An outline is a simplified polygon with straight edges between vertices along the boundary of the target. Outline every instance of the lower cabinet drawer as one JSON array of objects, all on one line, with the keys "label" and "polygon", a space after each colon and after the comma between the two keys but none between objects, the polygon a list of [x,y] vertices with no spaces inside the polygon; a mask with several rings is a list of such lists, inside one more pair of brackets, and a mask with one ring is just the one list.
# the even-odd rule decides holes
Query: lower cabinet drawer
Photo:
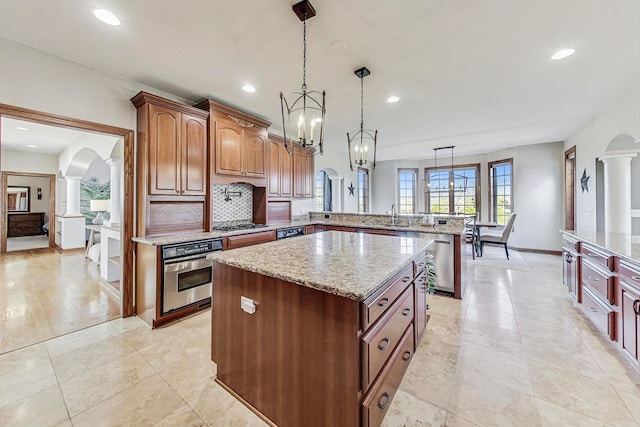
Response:
[{"label": "lower cabinet drawer", "polygon": [[384,364],[402,339],[403,333],[414,318],[414,290],[412,286],[409,286],[387,313],[362,337],[363,373],[363,390],[367,390],[370,384],[376,377]]},{"label": "lower cabinet drawer", "polygon": [[591,292],[589,288],[583,288],[582,303],[583,308],[588,317],[589,317],[600,331],[608,335],[612,341],[616,341],[615,329],[616,325],[615,318],[615,312],[601,302],[598,301],[598,297]]},{"label": "lower cabinet drawer", "polygon": [[421,272],[425,270],[427,259],[426,253],[417,258],[414,262],[414,276],[418,275]]},{"label": "lower cabinet drawer", "polygon": [[611,305],[615,303],[615,297],[613,287],[613,276],[609,274],[604,274],[590,265],[590,263],[583,261],[582,270],[582,279],[584,284],[588,285],[591,290],[603,299],[608,301]]},{"label": "lower cabinet drawer", "polygon": [[364,426],[380,426],[400,384],[406,370],[412,358],[414,352],[413,339],[413,325],[411,324],[404,333],[398,346],[383,369],[380,375],[364,398],[362,404],[362,417]]},{"label": "lower cabinet drawer", "polygon": [[376,321],[378,317],[388,310],[396,299],[406,288],[413,280],[413,263],[406,267],[392,279],[392,284],[387,287],[383,290],[375,293],[365,301],[363,306],[364,310],[362,319],[363,321],[363,327],[365,330]]},{"label": "lower cabinet drawer", "polygon": [[232,236],[227,237],[227,245],[226,250],[234,249],[257,244],[264,243],[276,240],[275,230],[271,231],[265,231],[242,235]]}]

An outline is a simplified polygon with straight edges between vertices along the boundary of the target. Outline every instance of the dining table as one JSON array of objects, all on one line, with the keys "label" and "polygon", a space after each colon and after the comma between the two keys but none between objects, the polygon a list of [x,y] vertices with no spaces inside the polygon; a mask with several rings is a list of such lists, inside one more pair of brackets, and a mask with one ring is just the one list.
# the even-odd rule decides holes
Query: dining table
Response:
[{"label": "dining table", "polygon": [[493,221],[482,221],[476,220],[474,224],[474,228],[473,233],[474,237],[473,240],[474,260],[476,256],[481,258],[482,253],[480,249],[480,230],[482,227],[487,228],[496,228],[498,225],[498,223]]}]

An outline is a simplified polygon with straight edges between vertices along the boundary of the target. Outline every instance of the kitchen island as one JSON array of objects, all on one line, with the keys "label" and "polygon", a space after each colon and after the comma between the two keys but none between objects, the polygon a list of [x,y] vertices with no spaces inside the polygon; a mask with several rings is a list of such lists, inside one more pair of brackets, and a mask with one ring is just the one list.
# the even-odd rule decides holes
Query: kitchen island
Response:
[{"label": "kitchen island", "polygon": [[208,255],[215,263],[212,320],[212,359],[218,366],[218,382],[267,421],[280,426],[379,425],[388,409],[426,325],[426,250],[431,243],[431,239],[387,236],[329,231]]}]

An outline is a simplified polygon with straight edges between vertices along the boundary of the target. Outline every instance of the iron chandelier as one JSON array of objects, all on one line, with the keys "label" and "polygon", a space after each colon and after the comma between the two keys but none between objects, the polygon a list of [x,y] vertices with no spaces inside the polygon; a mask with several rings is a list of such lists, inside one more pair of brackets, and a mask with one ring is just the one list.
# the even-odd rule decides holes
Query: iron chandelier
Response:
[{"label": "iron chandelier", "polygon": [[[377,138],[377,130],[373,131],[368,129],[364,129],[363,113],[364,109],[363,104],[363,95],[364,91],[363,84],[364,77],[370,75],[370,71],[365,66],[353,72],[360,79],[361,85],[361,90],[360,129],[350,135],[347,131],[347,138],[350,166],[350,168],[353,172],[353,162],[360,167],[368,163],[369,151],[369,145],[373,145],[371,169],[375,169]],[[354,146],[353,152],[354,158],[352,161],[352,153],[351,146]]]}]

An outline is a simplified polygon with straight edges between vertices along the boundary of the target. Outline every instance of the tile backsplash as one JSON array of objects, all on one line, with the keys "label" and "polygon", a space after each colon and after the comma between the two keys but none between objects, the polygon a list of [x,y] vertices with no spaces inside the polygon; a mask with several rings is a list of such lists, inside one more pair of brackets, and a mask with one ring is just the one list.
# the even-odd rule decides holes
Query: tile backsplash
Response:
[{"label": "tile backsplash", "polygon": [[[253,186],[249,184],[236,183],[227,185],[213,185],[212,198],[212,214],[214,224],[217,223],[232,221],[246,221],[251,222],[253,218]],[[224,194],[226,189],[228,195]]]}]

